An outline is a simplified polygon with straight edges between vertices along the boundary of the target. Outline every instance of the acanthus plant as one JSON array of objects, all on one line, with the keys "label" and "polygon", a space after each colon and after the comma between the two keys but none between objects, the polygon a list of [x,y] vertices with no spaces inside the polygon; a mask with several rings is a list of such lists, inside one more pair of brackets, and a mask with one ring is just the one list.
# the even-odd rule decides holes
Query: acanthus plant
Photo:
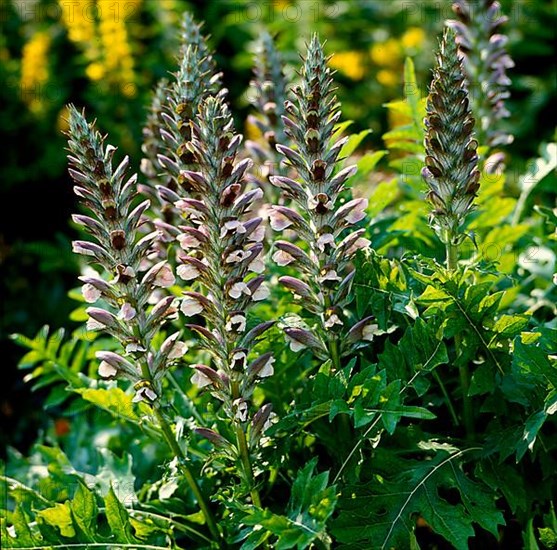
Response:
[{"label": "acanthus plant", "polygon": [[[145,155],[142,161],[141,168],[149,184],[139,187],[142,193],[150,197],[153,203],[152,209],[156,215],[150,223],[160,230],[160,240],[167,243],[173,241],[178,233],[179,212],[174,205],[178,189],[183,183],[180,178],[180,171],[194,168],[192,154],[188,149],[187,145],[191,139],[191,128],[190,123],[196,116],[202,100],[210,94],[226,94],[220,83],[221,74],[216,71],[216,66],[205,38],[201,32],[202,25],[195,22],[190,14],[186,13],[182,21],[180,53],[178,57],[179,68],[172,79],[164,78],[158,83],[154,92],[147,123],[143,130],[144,140],[142,150]],[[163,244],[158,252],[159,256],[165,257],[166,250]]]},{"label": "acanthus plant", "polygon": [[363,236],[364,229],[355,230],[353,225],[364,219],[367,200],[362,198],[347,200],[345,182],[356,172],[356,165],[339,170],[341,160],[339,156],[346,139],[335,139],[335,126],[341,114],[334,92],[331,70],[327,65],[322,46],[315,35],[309,44],[301,74],[301,84],[294,89],[295,103],[286,101],[285,131],[296,148],[279,143],[276,147],[286,161],[297,173],[298,181],[286,176],[271,176],[271,182],[283,191],[296,207],[274,206],[270,214],[272,228],[276,231],[294,230],[301,247],[286,240],[275,240],[273,259],[278,265],[295,267],[300,276],[283,275],[278,281],[297,296],[305,310],[314,315],[317,327],[286,326],[285,331],[293,351],[309,348],[322,360],[330,359],[333,370],[341,368],[341,356],[348,353],[363,339],[372,339],[371,324],[368,319],[358,323],[346,320],[345,307],[350,299],[350,287],[354,271],[351,262],[354,253],[370,244]]},{"label": "acanthus plant", "polygon": [[453,3],[452,8],[458,19],[447,21],[447,25],[454,29],[463,61],[463,70],[469,92],[471,110],[476,120],[476,130],[478,142],[484,147],[483,164],[489,173],[503,173],[505,153],[496,149],[512,143],[514,136],[502,127],[502,122],[511,115],[504,102],[511,96],[508,89],[511,82],[506,70],[514,68],[514,62],[506,50],[508,39],[501,29],[508,21],[508,16],[501,14],[501,4],[495,0],[483,0],[479,3],[468,0],[458,0]]},{"label": "acanthus plant", "polygon": [[92,263],[102,266],[105,273],[112,277],[108,282],[100,276],[84,276],[82,292],[85,300],[91,304],[103,299],[106,307],[90,307],[86,311],[89,316],[87,329],[105,331],[118,341],[123,349],[123,354],[106,351],[97,352],[99,375],[103,378],[118,378],[131,380],[135,391],[134,401],[144,401],[150,404],[155,418],[170,448],[180,462],[180,467],[204,514],[208,526],[214,538],[220,537],[216,523],[196,480],[185,461],[182,448],[165,415],[163,401],[162,381],[169,368],[186,353],[186,344],[179,339],[179,331],[167,337],[158,348],[152,343],[162,325],[178,314],[175,296],[157,296],[157,289],[172,287],[175,282],[174,273],[165,259],[144,271],[142,264],[159,233],[153,232],[137,240],[137,231],[142,215],[149,206],[148,199],[132,209],[132,203],[137,194],[137,175],[124,180],[130,161],[126,158],[114,169],[112,161],[116,149],[110,145],[106,146],[101,135],[74,107],[70,107],[69,152],[70,175],[76,183],[74,191],[94,216],[74,215],[74,221],[83,227],[98,242],[74,241],[73,251],[92,258]]},{"label": "acanthus plant", "polygon": [[[397,548],[429,548],[443,538],[456,549],[503,547],[509,541],[505,525],[522,524],[524,540],[534,547],[534,523],[552,529],[552,452],[557,446],[550,424],[556,413],[555,330],[512,306],[512,287],[493,266],[459,256],[477,211],[484,209],[478,154],[484,146],[495,147],[500,116],[493,113],[489,136],[475,123],[462,36],[447,28],[443,34],[426,103],[415,96],[391,105],[413,119],[405,151],[423,165],[425,188],[420,200],[430,205],[430,233],[402,255],[378,232],[406,206],[394,179],[371,191],[372,205],[354,188],[356,167],[344,160],[347,140],[341,137],[340,109],[323,44],[313,35],[307,47],[297,84],[290,90],[271,37],[265,35],[252,86],[257,92],[257,124],[266,143],[245,143],[236,129],[215,62],[199,25],[185,15],[178,71],[157,86],[144,134],[143,184],[128,175],[130,160],[113,161],[117,153],[75,107],[70,107],[69,161],[76,192],[87,212],[73,217],[89,238],[74,241],[74,250],[91,261],[81,280],[89,341],[74,349],[44,332],[33,341],[20,340],[32,350],[23,363],[38,366],[30,376],[41,384],[63,381],[68,388],[114,416],[114,421],[101,416],[102,467],[72,468],[64,452],[41,445],[29,468],[28,485],[3,477],[18,502],[2,521],[2,542],[13,548],[117,547],[155,550],[189,548]],[[47,459],[49,473],[62,488],[57,495],[34,482]],[[116,495],[118,477],[137,477],[128,495]],[[445,266],[433,257],[434,231],[445,248]],[[411,62],[406,63],[407,88],[417,89]],[[388,210],[372,202],[388,192]],[[480,24],[469,9],[466,24],[471,28]],[[487,94],[492,108],[505,93]],[[499,49],[494,58],[509,66]],[[481,3],[491,14],[495,2]],[[381,218],[368,224],[368,212]],[[424,148],[416,140],[425,132]]]},{"label": "acanthus plant", "polygon": [[473,2],[469,0],[457,0],[452,7],[459,20],[451,20],[446,23],[455,30],[460,51],[463,58],[463,67],[470,95],[471,108],[477,119],[478,142],[490,148],[510,144],[514,137],[501,128],[501,121],[511,115],[505,105],[505,101],[510,95],[508,88],[511,82],[505,71],[515,66],[505,47],[509,38],[500,32],[503,25],[508,22],[508,16],[502,15],[500,2],[493,0],[483,0],[479,2]]},{"label": "acanthus plant", "polygon": [[234,133],[233,121],[226,105],[219,98],[210,97],[201,104],[197,121],[192,123],[192,138],[188,145],[198,171],[181,171],[180,176],[191,193],[176,201],[175,205],[182,213],[184,224],[177,238],[182,250],[178,254],[177,276],[190,284],[200,282],[200,291],[186,291],[180,310],[188,319],[200,314],[205,320],[205,325],[191,324],[185,325],[200,336],[203,346],[213,358],[214,366],[199,364],[193,365],[194,373],[192,379],[199,387],[208,389],[223,405],[223,412],[234,427],[235,441],[231,442],[204,428],[200,432],[225,450],[233,448],[233,458],[239,461],[239,471],[254,504],[262,506],[253,475],[252,460],[271,411],[270,405],[263,405],[254,414],[251,399],[255,385],[262,379],[272,375],[274,359],[271,352],[253,357],[252,348],[255,341],[274,324],[270,320],[247,330],[249,304],[268,298],[269,291],[261,274],[266,267],[262,260],[264,229],[261,218],[251,214],[255,202],[262,197],[261,189],[245,190],[245,175],[250,163],[248,159],[236,161],[242,137]]}]

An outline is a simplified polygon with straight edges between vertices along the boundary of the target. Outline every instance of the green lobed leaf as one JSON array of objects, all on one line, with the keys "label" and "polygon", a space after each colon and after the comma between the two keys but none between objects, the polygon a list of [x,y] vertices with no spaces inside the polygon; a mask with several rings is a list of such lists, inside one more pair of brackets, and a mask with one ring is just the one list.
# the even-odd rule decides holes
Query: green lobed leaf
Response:
[{"label": "green lobed leaf", "polygon": [[52,507],[42,510],[37,513],[37,517],[41,518],[48,524],[58,529],[63,537],[73,538],[76,534],[73,522],[70,503],[71,502],[67,501],[62,504],[57,503]]},{"label": "green lobed leaf", "polygon": [[115,417],[134,422],[138,422],[139,418],[135,411],[132,400],[133,396],[127,394],[120,388],[114,387],[109,389],[101,388],[78,388],[74,391],[79,394],[86,400],[92,403],[98,407],[110,413]]},{"label": "green lobed leaf", "polygon": [[339,158],[344,158],[348,157],[353,154],[360,145],[365,138],[372,132],[369,128],[360,132],[356,134],[352,134],[342,148],[339,154]]},{"label": "green lobed leaf", "polygon": [[97,515],[98,511],[94,493],[82,482],[80,481],[73,499],[70,505],[73,518],[76,525],[81,530],[87,541],[93,541],[95,538],[95,529],[97,522]]},{"label": "green lobed leaf", "polygon": [[367,211],[370,218],[373,219],[395,200],[399,192],[398,187],[397,179],[395,178],[385,182],[381,182],[373,191],[369,198],[369,205]]},{"label": "green lobed leaf", "polygon": [[[474,535],[472,524],[476,522],[492,532],[496,532],[498,525],[504,524],[503,516],[495,504],[496,495],[485,486],[466,477],[458,464],[463,451],[451,452],[438,448],[434,456],[422,461],[398,458],[396,466],[392,464],[392,457],[388,451],[377,449],[374,462],[376,474],[371,482],[348,486],[343,490],[339,503],[339,515],[332,525],[332,532],[340,542],[380,550],[395,548],[409,548],[417,517],[422,517],[433,530],[447,540],[458,550],[468,550],[468,538]],[[460,497],[460,503],[448,502],[441,491],[445,489],[456,488]]]},{"label": "green lobed leaf", "polygon": [[104,500],[105,504],[107,521],[108,521],[115,542],[132,544],[138,542],[131,532],[131,525],[127,511],[116,495],[112,487],[110,487],[109,491]]},{"label": "green lobed leaf", "polygon": [[[319,541],[322,547],[330,548],[330,540],[326,530],[327,523],[334,511],[337,500],[335,486],[328,486],[329,478],[329,473],[325,472],[315,475],[314,471],[317,464],[317,459],[313,459],[299,472],[292,486],[291,493],[285,516],[252,507],[243,509],[248,514],[242,518],[242,523],[251,526],[260,525],[269,533],[275,536],[276,540],[271,546],[277,550],[285,550],[293,548],[303,549],[307,548],[315,541]],[[248,538],[241,550],[256,549],[255,542],[267,539],[260,534]]]}]

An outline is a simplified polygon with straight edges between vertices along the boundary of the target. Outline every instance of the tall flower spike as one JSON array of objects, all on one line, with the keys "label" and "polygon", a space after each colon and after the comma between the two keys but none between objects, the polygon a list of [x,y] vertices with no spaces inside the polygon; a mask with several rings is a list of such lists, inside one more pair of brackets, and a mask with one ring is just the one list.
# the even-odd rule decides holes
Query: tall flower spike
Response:
[{"label": "tall flower spike", "polygon": [[185,345],[177,340],[178,333],[174,335],[157,350],[153,349],[152,339],[163,323],[177,314],[173,296],[162,298],[152,308],[148,315],[143,314],[158,288],[171,286],[174,282],[174,275],[166,262],[159,262],[145,273],[140,275],[141,265],[157,235],[152,233],[138,240],[138,228],[142,215],[149,206],[148,199],[135,207],[131,206],[136,196],[136,174],[126,180],[129,161],[127,157],[115,168],[112,161],[116,149],[110,145],[105,146],[104,139],[75,107],[70,106],[69,131],[69,172],[76,184],[74,190],[91,215],[74,215],[72,219],[97,241],[74,241],[73,252],[89,256],[92,264],[102,266],[106,274],[113,277],[109,283],[101,277],[91,276],[82,277],[84,299],[92,304],[102,299],[102,307],[91,307],[86,310],[89,315],[88,328],[105,331],[121,342],[124,353],[129,359],[114,353],[100,352],[96,355],[101,361],[98,373],[103,377],[124,377],[136,384],[136,400],[156,401],[159,395],[161,378],[169,366],[185,352]]},{"label": "tall flower spike", "polygon": [[254,59],[254,77],[250,84],[251,89],[250,101],[257,111],[257,116],[250,115],[247,122],[257,128],[263,137],[265,144],[263,148],[255,141],[247,141],[246,146],[252,156],[258,160],[258,166],[263,169],[257,182],[264,190],[266,194],[270,194],[269,199],[275,202],[275,198],[271,192],[274,188],[266,183],[269,175],[286,175],[284,168],[280,163],[281,157],[276,150],[276,143],[284,144],[288,142],[282,117],[285,113],[284,106],[286,98],[287,82],[283,69],[283,62],[272,38],[268,32],[264,32],[257,41]]},{"label": "tall flower spike", "polygon": [[317,317],[317,326],[314,332],[297,327],[289,327],[284,330],[293,350],[309,348],[321,358],[331,358],[333,368],[340,368],[340,352],[349,350],[340,347],[348,344],[343,310],[347,300],[353,273],[351,259],[358,249],[368,246],[369,242],[361,236],[363,230],[354,230],[353,225],[364,218],[367,201],[363,199],[350,200],[342,205],[339,196],[345,189],[345,181],[357,171],[354,165],[338,171],[341,163],[338,157],[345,140],[333,141],[334,127],[340,116],[339,105],[334,95],[333,82],[319,39],[314,35],[310,43],[301,73],[302,83],[294,91],[296,103],[287,102],[284,120],[287,134],[295,145],[296,150],[281,144],[276,147],[298,174],[297,180],[281,176],[271,177],[272,183],[281,189],[296,205],[296,209],[279,206],[274,207],[271,214],[271,227],[279,232],[287,228],[295,231],[301,241],[299,247],[285,240],[276,241],[273,259],[281,266],[294,265],[303,280],[287,276],[280,279],[283,285],[299,297],[305,309]]},{"label": "tall flower spike", "polygon": [[257,326],[248,332],[246,326],[247,311],[252,303],[264,299],[269,292],[259,274],[263,268],[261,259],[263,231],[261,225],[262,220],[250,214],[251,206],[263,195],[260,189],[246,190],[245,174],[250,164],[249,160],[236,161],[242,137],[234,133],[232,116],[221,97],[209,97],[202,103],[197,121],[191,124],[192,129],[189,149],[196,159],[198,171],[182,171],[181,176],[187,187],[198,199],[186,197],[176,202],[187,224],[181,226],[183,233],[178,239],[182,249],[177,273],[183,280],[200,282],[199,292],[187,291],[182,301],[181,310],[187,318],[200,314],[205,318],[205,325],[189,325],[200,337],[203,346],[213,356],[213,367],[195,364],[193,382],[209,390],[221,401],[236,430],[238,455],[241,459],[246,483],[252,492],[254,502],[258,501],[249,464],[250,455],[258,438],[253,438],[257,418],[251,415],[250,399],[255,386],[262,378],[272,375],[274,358],[270,354],[266,354],[249,363],[248,358],[254,341],[273,324],[265,323]]},{"label": "tall flower spike", "polygon": [[[191,138],[190,123],[195,117],[202,99],[220,88],[220,74],[216,74],[216,66],[205,38],[201,33],[201,24],[197,24],[189,13],[185,13],[182,21],[180,54],[178,58],[179,68],[170,84],[166,79],[161,80],[155,91],[144,134],[142,170],[148,179],[148,186],[140,186],[141,192],[152,199],[155,216],[154,223],[161,232],[163,240],[174,239],[178,233],[175,229],[180,215],[173,205],[181,182],[180,170],[194,169],[196,163],[186,147]],[[158,255],[161,259],[165,257],[165,247],[161,247]]]},{"label": "tall flower spike", "polygon": [[181,170],[194,169],[196,162],[189,148],[189,143],[192,137],[191,132],[191,121],[195,120],[200,105],[203,99],[212,94],[225,94],[226,90],[221,90],[220,79],[220,73],[216,73],[216,66],[211,53],[207,45],[206,39],[201,33],[201,25],[195,23],[190,14],[185,13],[182,27],[182,38],[179,59],[179,69],[174,75],[175,79],[168,91],[163,117],[166,126],[161,129],[161,136],[166,145],[164,153],[158,157],[159,162],[164,170],[173,178],[177,190],[183,182],[180,175]]},{"label": "tall flower spike", "polygon": [[474,137],[474,120],[471,113],[467,89],[453,29],[447,28],[443,33],[426,107],[425,165],[422,174],[429,188],[427,197],[432,206],[431,220],[440,239],[447,247],[447,257],[448,267],[452,269],[456,266],[458,246],[463,238],[463,225],[466,217],[473,207],[473,202],[479,187],[478,157],[476,152],[478,144]]},{"label": "tall flower spike", "polygon": [[506,74],[506,70],[513,67],[514,63],[505,48],[509,37],[499,33],[500,27],[509,20],[500,13],[500,2],[493,0],[472,1],[468,0],[456,0],[453,4],[453,9],[459,20],[450,20],[446,23],[455,30],[460,50],[463,54],[463,67],[470,95],[472,111],[478,122],[477,135],[480,145],[494,147],[511,143],[514,137],[500,128],[500,120],[508,117],[510,113],[505,106],[505,101],[510,95],[508,88],[511,82]]}]

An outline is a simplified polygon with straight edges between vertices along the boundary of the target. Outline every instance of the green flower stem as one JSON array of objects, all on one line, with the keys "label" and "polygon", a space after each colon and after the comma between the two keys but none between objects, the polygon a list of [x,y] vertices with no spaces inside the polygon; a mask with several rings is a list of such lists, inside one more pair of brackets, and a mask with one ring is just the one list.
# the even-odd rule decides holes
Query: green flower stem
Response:
[{"label": "green flower stem", "polygon": [[[463,396],[463,418],[467,439],[474,439],[474,422],[472,404],[471,398],[468,394],[470,383],[470,374],[468,364],[465,364],[459,368],[460,383]],[[460,337],[459,335],[455,335],[455,347],[457,351],[461,344]]]},{"label": "green flower stem", "polygon": [[246,438],[245,433],[241,426],[237,425],[236,428],[236,432],[238,447],[245,475],[250,488],[250,494],[253,504],[259,508],[262,508],[260,497],[258,491],[255,487],[255,483]]},{"label": "green flower stem", "polygon": [[[472,403],[468,393],[470,385],[470,373],[467,363],[459,367],[459,375],[463,401],[463,405],[462,416],[467,438],[473,438],[474,434],[474,420],[473,416]],[[454,244],[450,238],[446,245],[446,262],[448,271],[455,271],[458,266],[458,245]],[[460,335],[456,333],[455,338],[455,348],[457,355],[462,343]]]},{"label": "green flower stem", "polygon": [[331,361],[331,365],[334,372],[337,372],[341,367],[340,357],[337,337],[333,336],[330,342],[329,349]]},{"label": "green flower stem", "polygon": [[446,263],[448,271],[453,271],[457,269],[458,265],[458,259],[459,255],[458,250],[458,245],[452,243],[452,239],[449,239],[446,245]]},{"label": "green flower stem", "polygon": [[214,517],[204,497],[196,480],[191,471],[185,462],[185,456],[176,439],[172,431],[159,406],[155,406],[154,411],[166,440],[173,453],[179,458],[179,464],[183,474],[199,505],[204,516],[211,534],[218,543],[223,548],[221,535]]},{"label": "green flower stem", "polygon": [[[342,368],[338,340],[336,336],[332,335],[329,344],[329,356],[331,360],[331,370],[335,373],[339,371]],[[345,435],[347,441],[351,439],[352,431],[348,415],[342,413],[339,418],[341,433]],[[326,298],[326,307],[330,307],[332,302],[328,295]]]},{"label": "green flower stem", "polygon": [[432,374],[434,378],[438,384],[444,397],[452,419],[454,425],[458,426],[460,423],[451,399],[449,394],[441,378],[435,369]]},{"label": "green flower stem", "polygon": [[[255,482],[245,432],[242,427],[238,422],[235,422],[235,430],[236,434],[238,451],[244,472],[245,478],[248,484],[251,498],[254,505],[260,508],[262,507],[259,493],[255,486]],[[232,384],[232,393],[233,399],[237,399],[239,396],[239,392],[238,381]]]}]

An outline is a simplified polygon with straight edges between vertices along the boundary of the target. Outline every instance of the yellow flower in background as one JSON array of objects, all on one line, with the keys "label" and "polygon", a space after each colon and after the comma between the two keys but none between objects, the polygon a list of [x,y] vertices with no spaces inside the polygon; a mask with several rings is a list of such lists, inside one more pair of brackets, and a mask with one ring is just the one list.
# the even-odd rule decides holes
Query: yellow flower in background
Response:
[{"label": "yellow flower in background", "polygon": [[386,69],[382,69],[377,72],[376,78],[378,82],[384,86],[393,87],[400,83],[400,78],[398,73],[392,70]]},{"label": "yellow flower in background", "polygon": [[156,18],[164,28],[173,28],[177,25],[179,25],[180,19],[180,14],[182,10],[178,0],[159,0],[154,6]]},{"label": "yellow flower in background", "polygon": [[74,2],[67,0],[58,0],[60,6],[62,11],[62,19],[68,32],[68,36],[71,41],[81,46],[85,46],[86,50],[94,46],[96,37],[95,22],[96,6],[94,0],[84,0],[80,2]]},{"label": "yellow flower in background", "polygon": [[51,41],[50,35],[45,32],[37,32],[23,47],[21,67],[21,79],[20,84],[23,101],[28,105],[30,110],[35,113],[41,112],[44,108],[44,91],[42,87],[48,80],[49,76],[48,65],[48,53]]},{"label": "yellow flower in background", "polygon": [[373,44],[370,51],[371,58],[374,63],[381,66],[391,67],[400,65],[402,54],[402,49],[400,44],[395,38],[391,38],[385,41]]},{"label": "yellow flower in background", "polygon": [[102,80],[118,86],[120,93],[128,97],[133,97],[136,93],[134,62],[126,22],[138,16],[141,0],[82,0],[78,2],[74,0],[58,0],[62,9],[63,21],[68,31],[68,38],[80,47],[84,53],[88,65],[85,71],[88,78],[95,82]]},{"label": "yellow flower in background", "polygon": [[343,52],[335,54],[329,61],[328,63],[331,68],[336,69],[344,74],[353,80],[359,80],[363,78],[365,74],[365,66],[364,57],[361,52],[353,51]]},{"label": "yellow flower in background", "polygon": [[99,62],[95,62],[88,65],[86,69],[86,74],[90,80],[95,81],[99,81],[105,76],[106,72],[103,64]]},{"label": "yellow flower in background", "polygon": [[[126,16],[133,16],[134,12],[129,11],[130,2],[126,0],[98,0],[99,26],[99,33],[104,55],[104,66],[109,80],[118,84],[122,93],[129,97],[133,97],[136,93],[134,67],[134,62],[125,22]],[[135,1],[133,8],[137,9],[138,1]]]},{"label": "yellow flower in background", "polygon": [[287,8],[293,4],[290,0],[274,0],[273,3],[274,6],[277,11],[281,11]]},{"label": "yellow flower in background", "polygon": [[399,111],[392,109],[388,109],[387,112],[388,121],[389,125],[389,129],[395,129],[401,126],[407,125],[412,122],[412,118],[404,114]]},{"label": "yellow flower in background", "polygon": [[422,46],[426,39],[426,35],[423,29],[418,27],[411,27],[401,36],[401,42],[404,47],[408,49],[415,48]]},{"label": "yellow flower in background", "polygon": [[245,138],[252,141],[256,141],[260,140],[263,136],[260,128],[254,123],[252,118],[248,117],[245,123],[244,128],[244,134]]}]

